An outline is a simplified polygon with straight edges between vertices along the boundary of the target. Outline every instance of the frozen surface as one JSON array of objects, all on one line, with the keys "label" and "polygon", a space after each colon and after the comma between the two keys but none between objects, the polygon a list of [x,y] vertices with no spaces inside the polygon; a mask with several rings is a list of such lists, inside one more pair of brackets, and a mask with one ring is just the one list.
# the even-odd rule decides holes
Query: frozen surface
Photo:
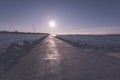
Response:
[{"label": "frozen surface", "polygon": [[27,41],[31,42],[35,40],[37,40],[45,36],[45,35],[29,34],[0,34],[0,49],[5,48],[12,43],[16,43],[21,44],[24,42],[22,41]]},{"label": "frozen surface", "polygon": [[79,48],[72,46],[69,44],[61,40],[57,39],[53,37],[46,37],[48,38],[44,39],[42,43],[37,45],[33,49],[30,54],[29,54],[22,59],[15,67],[4,74],[0,77],[0,80],[120,80],[120,65],[114,64],[113,61],[120,63],[119,62],[119,61],[111,59],[112,58],[107,58],[104,56],[97,54],[91,54],[91,52],[87,53]]},{"label": "frozen surface", "polygon": [[118,35],[59,35],[56,37],[58,37],[69,42],[71,42],[75,43],[81,47],[88,48],[98,48],[111,49],[118,50],[120,47],[120,36]]}]

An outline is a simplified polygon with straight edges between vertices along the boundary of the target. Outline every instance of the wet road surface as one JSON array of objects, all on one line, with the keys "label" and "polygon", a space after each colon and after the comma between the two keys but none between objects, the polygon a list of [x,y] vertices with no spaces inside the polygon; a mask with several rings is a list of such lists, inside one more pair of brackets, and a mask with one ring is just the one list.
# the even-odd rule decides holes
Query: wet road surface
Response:
[{"label": "wet road surface", "polygon": [[0,76],[0,80],[120,80],[120,67],[111,63],[107,60],[103,59],[103,57],[101,57],[95,54],[89,53],[87,53],[83,51],[79,48],[72,46],[69,44],[65,42],[50,36],[49,36],[41,43],[36,46],[31,52],[31,53],[26,56],[14,67],[6,73],[1,77]]}]

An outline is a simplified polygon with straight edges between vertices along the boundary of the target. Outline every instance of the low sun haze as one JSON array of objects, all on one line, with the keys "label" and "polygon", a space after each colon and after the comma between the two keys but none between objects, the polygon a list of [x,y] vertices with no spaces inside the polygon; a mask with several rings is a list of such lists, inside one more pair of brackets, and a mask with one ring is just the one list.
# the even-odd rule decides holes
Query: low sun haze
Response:
[{"label": "low sun haze", "polygon": [[16,31],[14,30],[25,32],[44,32],[49,33],[51,30],[49,23],[50,20],[54,20],[55,22],[55,27],[53,28],[54,33],[67,34],[119,34],[120,32],[120,0],[0,0],[0,30],[11,31]]}]

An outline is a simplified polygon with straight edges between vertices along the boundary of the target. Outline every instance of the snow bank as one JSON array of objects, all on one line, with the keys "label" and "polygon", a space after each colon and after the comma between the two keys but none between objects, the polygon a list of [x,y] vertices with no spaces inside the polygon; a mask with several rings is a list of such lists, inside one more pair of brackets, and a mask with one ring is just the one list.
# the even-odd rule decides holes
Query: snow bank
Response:
[{"label": "snow bank", "polygon": [[58,35],[57,37],[68,42],[69,42],[82,48],[86,48],[99,49],[103,49],[114,50],[118,51],[116,50],[120,50],[120,35]]},{"label": "snow bank", "polygon": [[[23,35],[19,34],[21,35],[16,34],[18,35],[14,34],[10,35],[11,34],[3,34],[5,35],[0,35],[0,40],[1,40],[0,42],[1,48],[0,52],[1,50],[0,55],[0,75],[2,75],[2,74],[10,69],[20,61],[20,57],[21,58],[30,53],[30,52],[34,46],[40,43],[40,41],[44,39],[47,35],[25,35],[21,34]],[[5,49],[1,49],[3,48],[5,47]],[[5,51],[2,51],[3,50]]]},{"label": "snow bank", "polygon": [[24,41],[29,41],[30,43],[35,40],[37,40],[42,38],[47,35],[32,34],[0,34],[0,49],[2,50],[4,48],[8,47],[11,43],[15,43],[20,44],[22,45]]}]

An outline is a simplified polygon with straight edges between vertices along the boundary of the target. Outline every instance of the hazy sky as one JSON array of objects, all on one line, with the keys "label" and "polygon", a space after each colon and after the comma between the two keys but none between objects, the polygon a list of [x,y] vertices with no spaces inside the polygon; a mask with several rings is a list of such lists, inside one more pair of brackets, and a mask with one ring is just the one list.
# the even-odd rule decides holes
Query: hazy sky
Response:
[{"label": "hazy sky", "polygon": [[[15,31],[13,30],[32,32],[34,31],[39,32],[50,32],[51,30],[51,29],[48,24],[48,22],[51,18],[52,19],[56,21],[56,26],[53,31],[56,33],[77,33],[96,34],[117,33],[120,33],[120,0],[0,0],[0,30],[4,30]],[[35,29],[32,28],[34,27]]]}]

